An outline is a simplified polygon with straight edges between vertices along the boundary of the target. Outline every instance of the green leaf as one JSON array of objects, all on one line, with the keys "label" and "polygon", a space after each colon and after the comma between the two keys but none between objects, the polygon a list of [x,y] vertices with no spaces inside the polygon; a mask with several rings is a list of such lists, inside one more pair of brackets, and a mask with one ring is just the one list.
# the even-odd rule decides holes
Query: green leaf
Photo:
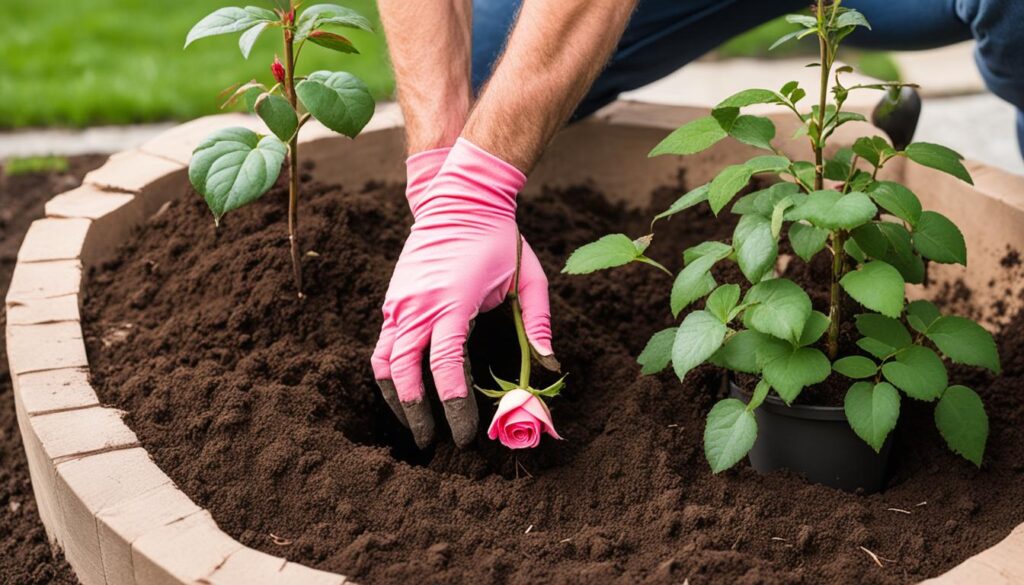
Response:
[{"label": "green leaf", "polygon": [[761,369],[757,359],[757,351],[772,338],[761,333],[750,330],[741,330],[729,337],[724,344],[709,360],[714,365],[734,371],[753,374],[760,373]]},{"label": "green leaf", "polygon": [[879,206],[895,216],[906,221],[912,226],[916,225],[922,213],[922,207],[920,201],[914,193],[904,186],[898,183],[887,181],[880,181],[872,184],[867,191],[870,196]]},{"label": "green leaf", "polygon": [[508,392],[501,390],[495,390],[487,389],[477,385],[473,385],[475,389],[482,394],[490,398],[501,399]]},{"label": "green leaf", "polygon": [[799,87],[799,81],[793,80],[784,84],[780,90],[780,92],[782,95],[787,97],[791,95],[791,93]]},{"label": "green leaf", "polygon": [[672,348],[677,332],[677,327],[671,327],[655,333],[649,340],[636,361],[642,366],[641,373],[645,375],[655,374],[665,369],[671,361]]},{"label": "green leaf", "polygon": [[737,193],[747,185],[753,173],[749,166],[742,164],[727,167],[712,180],[709,187],[709,203],[714,214],[717,215],[721,209],[725,207]]},{"label": "green leaf", "polygon": [[967,252],[964,237],[955,224],[943,215],[932,211],[924,211],[921,215],[913,233],[913,242],[916,249],[925,257],[940,263],[956,263],[966,266],[967,262]]},{"label": "green leaf", "polygon": [[709,193],[709,184],[704,184],[688,192],[678,199],[665,211],[655,216],[652,222],[669,217],[694,206],[702,202],[707,201]]},{"label": "green leaf", "polygon": [[668,154],[677,155],[686,155],[698,153],[710,147],[727,136],[726,132],[715,118],[708,116],[687,123],[674,131],[652,149],[648,156],[651,157]]},{"label": "green leaf", "polygon": [[732,247],[721,242],[715,241],[706,241],[686,249],[683,254],[685,264],[689,264],[702,256],[711,255],[720,260],[729,256],[733,251]]},{"label": "green leaf", "polygon": [[255,111],[273,133],[284,142],[288,142],[295,133],[298,127],[298,120],[295,111],[287,100],[277,95],[264,92],[256,101],[254,107]]},{"label": "green leaf", "polygon": [[828,316],[818,311],[812,311],[805,324],[797,345],[804,346],[808,346],[818,341],[830,325],[830,320]]},{"label": "green leaf", "polygon": [[877,209],[866,194],[859,192],[853,192],[843,195],[833,190],[813,191],[802,204],[792,210],[786,217],[792,220],[805,220],[817,227],[831,230],[838,229],[853,229],[871,220],[877,214]]},{"label": "green leaf", "polygon": [[852,238],[845,239],[843,250],[858,263],[862,263],[866,261],[867,258],[864,252],[860,248],[856,240]]},{"label": "green leaf", "polygon": [[857,382],[851,386],[845,397],[844,410],[849,423],[854,432],[877,452],[881,450],[889,433],[895,428],[899,417],[900,407],[900,397],[895,388],[884,382],[873,385],[868,382]]},{"label": "green leaf", "polygon": [[308,40],[318,45],[341,53],[350,54],[358,54],[359,52],[354,45],[351,40],[338,34],[320,30],[316,30],[309,35]]},{"label": "green leaf", "polygon": [[917,331],[921,333],[926,333],[929,327],[941,317],[940,313],[937,307],[931,302],[924,300],[917,300],[908,304],[906,310],[908,323]]},{"label": "green leaf", "polygon": [[795,253],[806,262],[810,262],[813,257],[824,248],[829,236],[829,232],[804,223],[795,222],[790,225],[789,232],[789,237],[790,243]]},{"label": "green leaf", "polygon": [[834,362],[832,366],[835,371],[849,378],[856,379],[867,378],[873,376],[877,373],[878,367],[874,361],[866,357],[854,355],[842,358]]},{"label": "green leaf", "polygon": [[880,165],[884,159],[894,156],[896,152],[885,139],[879,136],[861,137],[856,140],[852,148],[855,153],[876,167]]},{"label": "green leaf", "polygon": [[217,222],[226,213],[251,202],[263,195],[276,181],[287,152],[287,147],[275,136],[261,136],[245,128],[233,127],[216,131],[201,142],[194,151],[189,167],[189,178],[196,190],[203,195]]},{"label": "green leaf", "polygon": [[868,337],[865,337],[858,340],[856,343],[860,348],[879,359],[884,360],[892,356],[898,350],[876,339]]},{"label": "green leaf", "polygon": [[852,298],[868,309],[878,312],[890,317],[898,318],[902,312],[904,303],[905,286],[903,278],[895,268],[881,261],[873,260],[846,274],[840,281],[841,286]]},{"label": "green leaf", "polygon": [[756,284],[748,291],[744,302],[750,305],[744,313],[744,323],[747,327],[797,344],[812,310],[810,299],[805,291],[788,279],[773,279]]},{"label": "green leaf", "polygon": [[756,386],[751,398],[746,407],[747,412],[752,411],[759,407],[767,397],[768,394],[771,388],[770,384],[766,380],[761,379]]},{"label": "green leaf", "polygon": [[793,402],[804,387],[823,382],[831,374],[831,364],[826,356],[818,349],[807,347],[794,348],[782,342],[764,346],[757,358],[763,362],[762,372],[764,377],[788,405]]},{"label": "green leaf", "polygon": [[771,215],[771,233],[773,240],[777,241],[780,236],[786,210],[796,204],[793,199],[788,196],[774,206]]},{"label": "green leaf", "polygon": [[715,109],[730,107],[734,107],[738,108],[756,104],[775,104],[780,103],[779,96],[773,91],[765,89],[745,89],[727,98],[718,104]]},{"label": "green leaf", "polygon": [[723,108],[717,108],[713,109],[711,115],[719,124],[722,129],[728,133],[739,114],[739,107],[725,107]]},{"label": "green leaf", "polygon": [[555,382],[546,388],[537,390],[537,389],[529,388],[526,390],[537,396],[551,398],[559,396],[565,385],[565,380],[568,374],[565,374]]},{"label": "green leaf", "polygon": [[365,83],[357,77],[347,72],[318,71],[310,74],[305,80],[298,83],[295,89],[298,97],[311,115],[329,129],[352,138],[358,135],[373,116],[375,103]]},{"label": "green leaf", "polygon": [[704,444],[705,456],[715,474],[730,468],[740,461],[751,449],[757,437],[757,424],[754,416],[740,400],[730,398],[719,401],[708,414],[704,435]]},{"label": "green leaf", "polygon": [[631,239],[623,234],[612,234],[603,237],[596,241],[579,248],[572,253],[561,273],[574,274],[587,274],[595,271],[625,265],[639,257],[639,252]]},{"label": "green leaf", "polygon": [[877,340],[896,350],[910,346],[913,342],[910,334],[899,320],[874,313],[858,314],[855,319],[856,328],[863,335]]},{"label": "green leaf", "polygon": [[918,345],[913,345],[898,352],[895,357],[895,361],[890,361],[882,365],[882,373],[888,381],[905,392],[913,398],[924,401],[930,401],[938,398],[948,383],[948,375],[941,359],[932,349]]},{"label": "green leaf", "polygon": [[834,24],[837,28],[841,28],[849,26],[860,26],[868,28],[870,31],[871,27],[863,14],[853,9],[845,9],[837,16]]},{"label": "green leaf", "polygon": [[373,32],[372,26],[368,20],[356,11],[342,6],[331,4],[316,4],[308,7],[301,13],[296,24],[295,42],[301,42],[314,30],[328,24],[333,25]]},{"label": "green leaf", "polygon": [[902,225],[884,221],[878,221],[865,224],[853,230],[852,234],[860,249],[870,257],[886,262],[896,268],[907,282],[917,284],[922,283],[925,275],[925,268],[923,260],[915,253],[910,234]]},{"label": "green leaf", "polygon": [[242,54],[245,59],[249,57],[252,48],[255,42],[270,23],[265,21],[259,23],[245,31],[239,38],[239,47]]},{"label": "green leaf", "polygon": [[[736,201],[731,210],[733,214],[742,215],[752,213],[757,213],[767,218],[771,216],[776,205],[780,202],[788,198],[793,201],[802,200],[803,194],[799,193],[800,189],[796,184],[787,182],[778,182],[767,188],[746,195]],[[748,167],[752,161],[747,161]],[[769,156],[760,158],[773,158]]]},{"label": "green leaf", "polygon": [[706,311],[693,311],[687,315],[678,328],[672,349],[672,363],[676,374],[682,382],[687,373],[710,358],[722,345],[727,329],[725,324],[720,321],[713,315]]},{"label": "green leaf", "polygon": [[945,172],[961,180],[973,185],[973,181],[968,172],[961,162],[963,156],[949,148],[940,145],[922,142],[916,142],[908,145],[904,152],[908,158],[919,164]]},{"label": "green leaf", "polygon": [[750,159],[744,164],[751,170],[752,174],[764,173],[765,172],[777,173],[788,169],[790,163],[789,159],[781,155],[760,155]]},{"label": "green leaf", "polygon": [[765,117],[748,115],[742,115],[737,118],[728,131],[729,135],[743,143],[766,150],[772,150],[771,141],[775,136],[776,130],[771,120]]},{"label": "green leaf", "polygon": [[500,389],[506,392],[519,388],[518,384],[513,382],[502,379],[495,374],[491,368],[490,373],[492,377],[498,385]]},{"label": "green leaf", "polygon": [[[679,273],[674,281],[670,295],[670,306],[673,316],[677,316],[686,307],[696,300],[711,292],[714,288],[715,284],[709,273],[710,269],[722,258],[713,254],[708,254],[695,259],[689,263]],[[710,278],[710,289],[708,286]]]},{"label": "green leaf", "polygon": [[726,324],[729,320],[729,314],[736,305],[739,299],[741,291],[739,286],[735,284],[726,284],[718,287],[706,300],[706,309]]},{"label": "green leaf", "polygon": [[991,334],[981,326],[969,319],[957,316],[943,316],[933,322],[928,329],[926,335],[939,349],[947,357],[955,363],[959,363],[986,368],[997,374],[1001,371],[997,347]]},{"label": "green leaf", "polygon": [[801,183],[809,188],[814,184],[815,174],[815,165],[807,161],[794,161],[791,166],[792,166],[793,176],[801,182]]},{"label": "green leaf", "polygon": [[225,95],[230,91],[232,91],[231,95],[221,104],[220,108],[223,109],[235,103],[241,96],[248,96],[250,92],[254,92],[251,106],[247,109],[251,110],[256,98],[268,89],[261,83],[251,79],[251,81],[236,87],[228,88],[221,93],[221,96]]},{"label": "green leaf", "polygon": [[769,51],[773,50],[779,46],[789,41],[797,38],[802,36],[806,32],[803,30],[798,30],[786,34],[780,37],[769,47]]},{"label": "green leaf", "polygon": [[773,268],[778,252],[777,240],[772,235],[771,221],[759,215],[749,214],[741,217],[734,232],[733,241],[738,264],[745,277],[752,283],[760,282],[764,275]]},{"label": "green leaf", "polygon": [[786,23],[787,22],[800,25],[806,28],[817,28],[818,24],[816,17],[814,16],[799,14],[790,14],[785,16]]},{"label": "green leaf", "polygon": [[950,449],[980,467],[982,462],[989,431],[989,422],[981,398],[970,388],[959,385],[948,387],[935,408],[935,424]]},{"label": "green leaf", "polygon": [[226,7],[217,10],[200,20],[188,33],[185,44],[186,49],[193,42],[199,39],[211,36],[243,31],[261,22],[269,22],[275,20],[276,16],[273,12],[257,7]]}]

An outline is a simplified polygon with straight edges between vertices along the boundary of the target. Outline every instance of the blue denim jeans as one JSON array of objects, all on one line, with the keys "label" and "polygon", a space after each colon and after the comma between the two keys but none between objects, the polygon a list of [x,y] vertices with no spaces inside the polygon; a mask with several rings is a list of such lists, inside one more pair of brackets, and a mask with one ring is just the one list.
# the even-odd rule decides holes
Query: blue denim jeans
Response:
[{"label": "blue denim jeans", "polygon": [[[865,48],[904,50],[932,48],[971,39],[977,39],[976,63],[988,87],[993,93],[1017,107],[1018,140],[1024,152],[1024,0],[845,0],[844,5],[861,10],[872,24],[873,30],[857,32],[848,39],[849,44]],[[640,0],[638,7],[608,64],[577,109],[574,118],[586,116],[614,100],[619,93],[640,87],[667,75],[740,33],[778,16],[805,8],[809,0]],[[474,0],[472,76],[474,87],[479,89],[488,77],[515,19],[521,0]]]}]

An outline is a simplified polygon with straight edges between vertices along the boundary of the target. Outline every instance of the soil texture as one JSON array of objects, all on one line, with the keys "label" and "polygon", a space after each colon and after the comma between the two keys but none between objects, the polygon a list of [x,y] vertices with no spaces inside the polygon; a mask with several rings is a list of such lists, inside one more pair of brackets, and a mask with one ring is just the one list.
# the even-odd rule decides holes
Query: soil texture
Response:
[{"label": "soil texture", "polygon": [[[60,552],[52,552],[41,523],[32,490],[27,462],[18,427],[4,340],[0,337],[0,583],[18,585],[71,584],[79,583]],[[0,296],[5,296],[23,237],[32,221],[43,216],[43,204],[54,195],[78,186],[84,174],[102,164],[106,156],[95,155],[70,158],[68,171],[60,173],[32,173],[9,176],[0,168]],[[6,315],[0,321],[0,326],[6,327]]]},{"label": "soil texture", "polygon": [[[532,452],[510,452],[483,436],[494,404],[480,397],[482,429],[475,448],[460,452],[443,433],[436,447],[421,453],[393,417],[376,389],[368,361],[381,324],[380,305],[410,223],[402,186],[326,187],[307,180],[301,205],[301,233],[309,298],[295,301],[285,235],[286,195],[280,186],[257,203],[227,216],[218,230],[201,198],[189,192],[148,223],[111,261],[90,274],[84,310],[87,344],[97,390],[105,402],[128,411],[127,420],[160,466],[228,532],[249,546],[367,583],[737,583],[907,583],[934,576],[1000,540],[1024,519],[1024,447],[1024,324],[1019,317],[998,335],[1006,374],[997,380],[973,370],[954,377],[975,387],[985,397],[992,426],[985,466],[979,470],[947,450],[932,422],[932,406],[905,400],[892,458],[892,478],[885,492],[867,497],[809,484],[793,474],[757,475],[746,465],[712,476],[702,452],[703,417],[720,396],[720,372],[705,365],[681,383],[669,373],[643,378],[634,359],[652,333],[673,323],[667,303],[671,278],[644,264],[575,278],[559,273],[570,251],[607,233],[646,234],[650,217],[682,193],[681,185],[659,189],[649,210],[629,211],[585,187],[544,193],[521,203],[521,225],[551,279],[556,354],[569,375],[567,389],[550,406],[563,442],[547,438]],[[510,314],[500,309],[479,318],[469,347],[477,383],[489,384],[488,367],[504,378],[515,378],[517,356]],[[704,212],[685,213],[660,224],[649,255],[678,270],[682,249],[709,238],[728,238],[732,228]]]}]

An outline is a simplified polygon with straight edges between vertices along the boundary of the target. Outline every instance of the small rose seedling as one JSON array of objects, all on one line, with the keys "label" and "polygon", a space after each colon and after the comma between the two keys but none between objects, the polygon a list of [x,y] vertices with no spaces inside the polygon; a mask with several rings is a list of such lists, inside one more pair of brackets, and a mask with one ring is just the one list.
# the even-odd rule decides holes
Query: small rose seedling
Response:
[{"label": "small rose seedling", "polygon": [[[967,264],[964,236],[948,217],[923,209],[916,195],[903,185],[878,178],[881,168],[901,157],[972,183],[959,154],[943,146],[919,142],[898,150],[881,136],[864,136],[826,160],[826,142],[840,126],[865,117],[842,109],[850,92],[868,89],[898,92],[903,84],[889,83],[844,86],[839,76],[852,70],[848,66],[837,67],[829,101],[830,77],[840,42],[858,27],[871,28],[861,12],[819,0],[814,15],[789,15],[788,20],[802,27],[775,43],[808,37],[818,40],[820,80],[816,102],[807,112],[797,106],[807,94],[794,80],[778,90],[747,89],[724,100],[709,115],[681,126],[653,149],[649,156],[696,154],[729,137],[767,153],[725,168],[711,181],[687,193],[652,220],[652,231],[656,222],[706,202],[716,215],[729,206],[739,220],[730,242],[707,241],[683,251],[684,268],[676,275],[669,297],[673,316],[703,300],[703,306],[688,313],[679,325],[654,334],[638,359],[644,374],[658,373],[671,364],[681,381],[696,366],[708,362],[730,370],[760,377],[748,403],[726,397],[709,412],[704,437],[706,459],[715,473],[732,467],[748,453],[757,437],[755,410],[773,390],[787,405],[835,372],[852,380],[843,405],[851,428],[877,452],[897,423],[902,396],[935,404],[934,421],[949,448],[980,467],[988,435],[988,419],[980,397],[971,388],[949,383],[946,361],[1001,371],[996,346],[990,333],[969,318],[942,314],[932,302],[906,300],[904,284],[924,282],[926,262]],[[615,233],[574,251],[563,271],[577,275],[640,261],[670,272],[645,254],[654,234],[635,239]],[[809,296],[799,285],[775,273],[781,238],[807,263],[823,251],[831,256],[828,315],[814,310]],[[777,131],[770,118],[742,113],[743,108],[757,104],[780,104],[800,121],[796,138],[810,140],[814,161],[791,160],[772,144]],[[745,294],[737,283],[719,284],[711,273],[716,263],[735,262],[750,285]],[[840,329],[849,320],[859,334],[856,352],[840,355]],[[775,176],[781,181],[732,202],[754,176]],[[843,292],[865,310],[852,316],[841,313]]]},{"label": "small rose seedling", "polygon": [[278,29],[282,32],[284,60],[276,56],[270,68],[275,84],[270,87],[254,80],[229,89],[233,90],[224,107],[242,98],[249,109],[261,118],[272,134],[263,135],[241,127],[224,128],[210,135],[196,148],[189,166],[189,177],[194,187],[205,199],[218,223],[224,214],[254,201],[266,193],[277,180],[283,162],[287,159],[289,179],[288,228],[294,282],[299,298],[303,296],[302,266],[297,237],[299,182],[298,132],[311,116],[333,131],[352,138],[358,135],[373,115],[375,104],[368,88],[360,79],[348,72],[316,71],[304,77],[296,77],[296,65],[303,48],[308,42],[341,53],[359,53],[352,42],[344,36],[323,30],[326,25],[372,31],[369,21],[354,10],[333,4],[316,4],[304,9],[295,20],[300,0],[291,0],[288,9],[271,10],[255,6],[221,8],[202,19],[188,33],[185,46],[201,38],[241,31],[239,44],[243,57],[247,58],[260,35],[267,29]]},{"label": "small rose seedling", "polygon": [[545,433],[556,439],[561,439],[554,427],[549,410],[544,402],[545,398],[553,398],[559,395],[564,386],[565,375],[547,388],[535,389],[530,386],[531,362],[531,348],[527,337],[520,303],[518,297],[522,239],[517,237],[517,262],[512,288],[509,295],[520,353],[520,373],[518,383],[504,380],[491,373],[500,389],[492,390],[476,386],[477,390],[486,396],[499,400],[498,407],[488,431],[488,438],[497,440],[510,449],[534,448],[539,445],[541,435]]}]

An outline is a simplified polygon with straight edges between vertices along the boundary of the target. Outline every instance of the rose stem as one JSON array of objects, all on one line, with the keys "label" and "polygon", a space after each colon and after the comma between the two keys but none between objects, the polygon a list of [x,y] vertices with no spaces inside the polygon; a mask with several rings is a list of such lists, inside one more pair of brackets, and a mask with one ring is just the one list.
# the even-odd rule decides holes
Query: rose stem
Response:
[{"label": "rose stem", "polygon": [[509,294],[511,300],[513,316],[521,355],[521,361],[519,381],[520,388],[525,389],[529,388],[531,365],[530,345],[526,334],[518,292],[522,249],[522,239],[517,228],[516,264],[512,289]]},{"label": "rose stem", "polygon": [[[299,195],[298,150],[297,130],[289,143],[289,155],[288,160],[289,182],[288,228],[290,252],[292,263],[294,282],[299,300],[304,298],[301,259],[298,248],[298,199]],[[291,28],[285,27],[284,34],[284,42],[286,74],[285,89],[286,95],[293,109],[297,109],[297,99],[294,88],[294,82],[295,60],[293,50],[293,34]],[[290,10],[294,10],[294,3],[290,3]]]}]

